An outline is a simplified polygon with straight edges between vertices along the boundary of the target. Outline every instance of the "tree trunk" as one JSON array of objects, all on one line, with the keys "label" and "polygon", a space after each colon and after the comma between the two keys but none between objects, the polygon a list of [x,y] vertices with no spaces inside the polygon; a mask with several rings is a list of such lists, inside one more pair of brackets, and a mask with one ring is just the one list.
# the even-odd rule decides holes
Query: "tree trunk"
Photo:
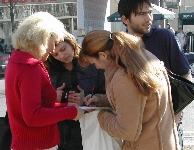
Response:
[{"label": "tree trunk", "polygon": [[13,34],[14,28],[14,11],[13,13],[14,9],[13,11],[14,7],[13,4],[13,0],[10,0],[10,14],[11,22],[12,32]]}]

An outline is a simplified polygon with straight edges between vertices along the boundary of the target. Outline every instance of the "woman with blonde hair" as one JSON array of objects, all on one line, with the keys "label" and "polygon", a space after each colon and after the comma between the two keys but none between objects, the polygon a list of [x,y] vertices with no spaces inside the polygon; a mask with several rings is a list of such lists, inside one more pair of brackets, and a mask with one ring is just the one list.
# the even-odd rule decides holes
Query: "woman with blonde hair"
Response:
[{"label": "woman with blonde hair", "polygon": [[[5,76],[5,85],[7,109],[9,118],[12,137],[11,149],[16,150],[35,150],[56,149],[60,141],[60,134],[57,126],[57,122],[67,119],[70,120],[77,120],[83,116],[84,111],[80,109],[77,104],[67,104],[60,108],[55,108],[55,104],[57,97],[57,93],[51,84],[49,75],[43,63],[47,58],[50,53],[55,51],[56,46],[62,41],[67,32],[65,31],[63,23],[47,12],[39,12],[30,16],[23,21],[15,32],[12,37],[13,45],[15,49],[12,53],[7,66]],[[57,89],[60,93],[63,87]]]},{"label": "woman with blonde hair", "polygon": [[[159,61],[155,56],[145,49],[144,45],[140,38],[123,32],[117,32],[111,33],[108,31],[100,30],[96,30],[88,33],[85,37],[82,44],[82,52],[85,58],[90,64],[94,64],[98,68],[105,69],[106,89],[106,94],[109,102],[115,112],[115,113],[105,110],[100,111],[97,117],[102,128],[112,136],[123,140],[122,150],[178,150],[178,142],[176,126],[174,118],[174,113],[172,105],[170,86],[167,74],[162,62]],[[87,105],[89,105],[93,102],[98,102],[98,99],[94,96],[89,95],[84,98]]]}]

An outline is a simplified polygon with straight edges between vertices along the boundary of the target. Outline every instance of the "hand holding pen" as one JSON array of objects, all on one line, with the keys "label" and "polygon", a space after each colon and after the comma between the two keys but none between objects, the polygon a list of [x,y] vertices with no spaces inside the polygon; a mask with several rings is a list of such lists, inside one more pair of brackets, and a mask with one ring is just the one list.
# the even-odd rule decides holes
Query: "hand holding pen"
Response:
[{"label": "hand holding pen", "polygon": [[86,105],[89,106],[96,106],[93,104],[96,104],[96,97],[94,96],[96,87],[95,85],[92,90],[92,93],[88,95],[85,97],[83,98],[85,99],[83,99]]},{"label": "hand holding pen", "polygon": [[91,97],[92,98],[94,94],[94,92],[96,88],[96,86],[94,86],[92,90]]}]

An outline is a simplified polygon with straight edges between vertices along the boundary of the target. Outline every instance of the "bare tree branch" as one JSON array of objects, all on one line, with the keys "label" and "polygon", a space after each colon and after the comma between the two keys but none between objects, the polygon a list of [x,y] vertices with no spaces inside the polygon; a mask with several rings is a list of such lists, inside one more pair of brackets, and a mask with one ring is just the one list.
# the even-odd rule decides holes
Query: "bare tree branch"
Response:
[{"label": "bare tree branch", "polygon": [[16,1],[13,7],[15,7],[15,6],[19,1],[20,0],[16,0]]}]

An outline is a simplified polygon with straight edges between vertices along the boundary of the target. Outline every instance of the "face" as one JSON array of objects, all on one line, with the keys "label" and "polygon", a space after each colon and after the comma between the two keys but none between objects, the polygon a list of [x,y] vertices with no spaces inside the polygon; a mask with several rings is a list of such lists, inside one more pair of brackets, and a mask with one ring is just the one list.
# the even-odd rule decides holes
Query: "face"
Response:
[{"label": "face", "polygon": [[59,43],[64,39],[62,38],[57,38],[57,39],[53,37],[52,36],[49,40],[48,45],[48,47],[45,54],[42,58],[42,61],[46,61],[50,53],[53,53],[51,52],[55,51],[56,46],[60,44]]},{"label": "face", "polygon": [[51,53],[54,58],[58,60],[67,64],[71,62],[72,62],[72,61],[74,54],[74,50],[72,46],[67,42],[63,41],[64,42],[60,42],[58,46],[56,46],[55,51],[54,53]]},{"label": "face", "polygon": [[95,65],[97,69],[105,69],[110,65],[111,61],[107,56],[108,55],[104,52],[99,52],[105,55],[101,55],[100,53],[99,58],[88,56],[86,54],[85,58],[87,62],[88,61],[89,64],[94,64]]},{"label": "face", "polygon": [[122,21],[127,25],[128,29],[128,33],[135,34],[140,37],[141,37],[145,34],[149,33],[150,31],[153,19],[152,9],[149,5],[149,4],[144,3],[142,9],[138,8],[138,12],[135,16],[135,13],[133,13],[132,12],[131,17],[132,18],[128,19],[124,16],[122,16]]}]

